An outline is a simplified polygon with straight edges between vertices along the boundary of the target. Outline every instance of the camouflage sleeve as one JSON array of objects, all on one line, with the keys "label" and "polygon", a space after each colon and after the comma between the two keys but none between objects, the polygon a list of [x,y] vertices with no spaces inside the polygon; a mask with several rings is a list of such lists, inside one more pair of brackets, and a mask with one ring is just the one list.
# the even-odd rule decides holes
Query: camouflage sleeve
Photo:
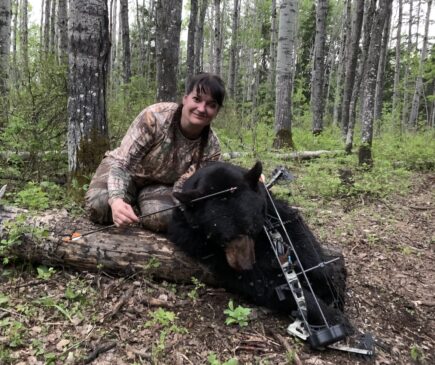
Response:
[{"label": "camouflage sleeve", "polygon": [[[219,141],[216,135],[211,130],[211,135],[209,139],[208,143],[205,149],[204,154],[199,166],[200,167],[204,166],[207,162],[220,160],[221,156],[221,151]],[[180,192],[186,180],[190,177],[196,172],[197,168],[196,164],[194,164],[189,166],[188,170],[174,183],[173,192]]]},{"label": "camouflage sleeve", "polygon": [[152,147],[159,138],[160,133],[152,107],[148,107],[141,112],[132,123],[122,141],[120,146],[112,156],[114,157],[114,163],[109,171],[108,182],[109,202],[116,198],[125,198],[125,197],[135,169],[140,163],[143,157]]}]

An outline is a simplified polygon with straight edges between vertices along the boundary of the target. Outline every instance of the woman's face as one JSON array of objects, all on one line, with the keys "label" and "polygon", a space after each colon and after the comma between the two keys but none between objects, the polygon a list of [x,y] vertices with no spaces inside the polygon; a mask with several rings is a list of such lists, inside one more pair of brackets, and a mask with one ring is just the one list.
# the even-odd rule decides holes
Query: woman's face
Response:
[{"label": "woman's face", "polygon": [[205,126],[209,125],[219,112],[219,106],[215,99],[211,95],[204,93],[197,93],[196,87],[192,92],[183,97],[183,105],[181,121],[182,128],[185,129],[194,131],[195,130],[201,131]]}]

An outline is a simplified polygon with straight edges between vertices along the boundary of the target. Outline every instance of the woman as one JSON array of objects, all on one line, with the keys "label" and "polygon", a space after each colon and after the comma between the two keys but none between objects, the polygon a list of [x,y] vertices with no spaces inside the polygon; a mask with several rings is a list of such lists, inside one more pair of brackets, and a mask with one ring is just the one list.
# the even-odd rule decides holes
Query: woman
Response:
[{"label": "woman", "polygon": [[[180,191],[184,182],[205,162],[218,160],[220,156],[219,142],[210,125],[218,113],[225,97],[225,86],[218,76],[206,72],[193,77],[189,84],[181,104],[169,102],[158,103],[148,107],[141,112],[131,125],[118,148],[106,153],[91,182],[85,198],[91,220],[98,223],[113,223],[119,227],[139,222],[138,212],[134,210],[139,207],[140,215],[146,215],[175,205],[171,191]],[[165,231],[172,214],[171,210],[143,218],[141,222],[145,228],[155,231]]]}]

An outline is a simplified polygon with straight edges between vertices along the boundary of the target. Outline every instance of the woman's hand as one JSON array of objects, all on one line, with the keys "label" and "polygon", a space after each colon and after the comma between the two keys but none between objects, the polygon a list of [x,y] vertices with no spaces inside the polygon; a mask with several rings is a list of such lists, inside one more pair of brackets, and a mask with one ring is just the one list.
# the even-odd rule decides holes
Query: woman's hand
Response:
[{"label": "woman's hand", "polygon": [[118,227],[122,227],[130,225],[130,224],[139,222],[139,218],[137,216],[134,212],[132,207],[120,198],[116,198],[109,204],[111,205],[113,222]]}]

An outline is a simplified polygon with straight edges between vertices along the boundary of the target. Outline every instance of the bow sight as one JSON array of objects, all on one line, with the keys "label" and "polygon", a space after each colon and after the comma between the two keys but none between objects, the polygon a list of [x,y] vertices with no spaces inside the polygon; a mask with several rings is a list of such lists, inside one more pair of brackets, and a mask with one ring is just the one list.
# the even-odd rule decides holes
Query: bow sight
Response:
[{"label": "bow sight", "polygon": [[[293,176],[281,167],[276,172],[266,186],[266,192],[271,205],[276,216],[267,219],[264,229],[285,279],[286,283],[276,288],[276,291],[280,300],[286,299],[283,291],[290,290],[298,309],[295,321],[288,326],[287,331],[290,334],[309,342],[310,346],[315,349],[322,349],[326,347],[333,348],[338,350],[356,353],[364,355],[373,355],[373,349],[365,349],[357,348],[336,344],[347,337],[344,324],[340,324],[330,325],[327,320],[314,291],[307,276],[308,271],[320,269],[336,261],[339,257],[325,262],[321,261],[318,265],[308,268],[304,268],[301,262],[273,200],[269,190],[276,181],[282,176],[287,180],[291,180],[286,176]],[[323,323],[321,326],[313,326],[308,323],[307,316],[307,306],[306,299],[304,295],[299,276],[303,277],[307,287],[314,299],[315,304],[321,316]],[[285,263],[280,258],[286,257]],[[298,272],[294,271],[296,266],[298,267]]]}]

